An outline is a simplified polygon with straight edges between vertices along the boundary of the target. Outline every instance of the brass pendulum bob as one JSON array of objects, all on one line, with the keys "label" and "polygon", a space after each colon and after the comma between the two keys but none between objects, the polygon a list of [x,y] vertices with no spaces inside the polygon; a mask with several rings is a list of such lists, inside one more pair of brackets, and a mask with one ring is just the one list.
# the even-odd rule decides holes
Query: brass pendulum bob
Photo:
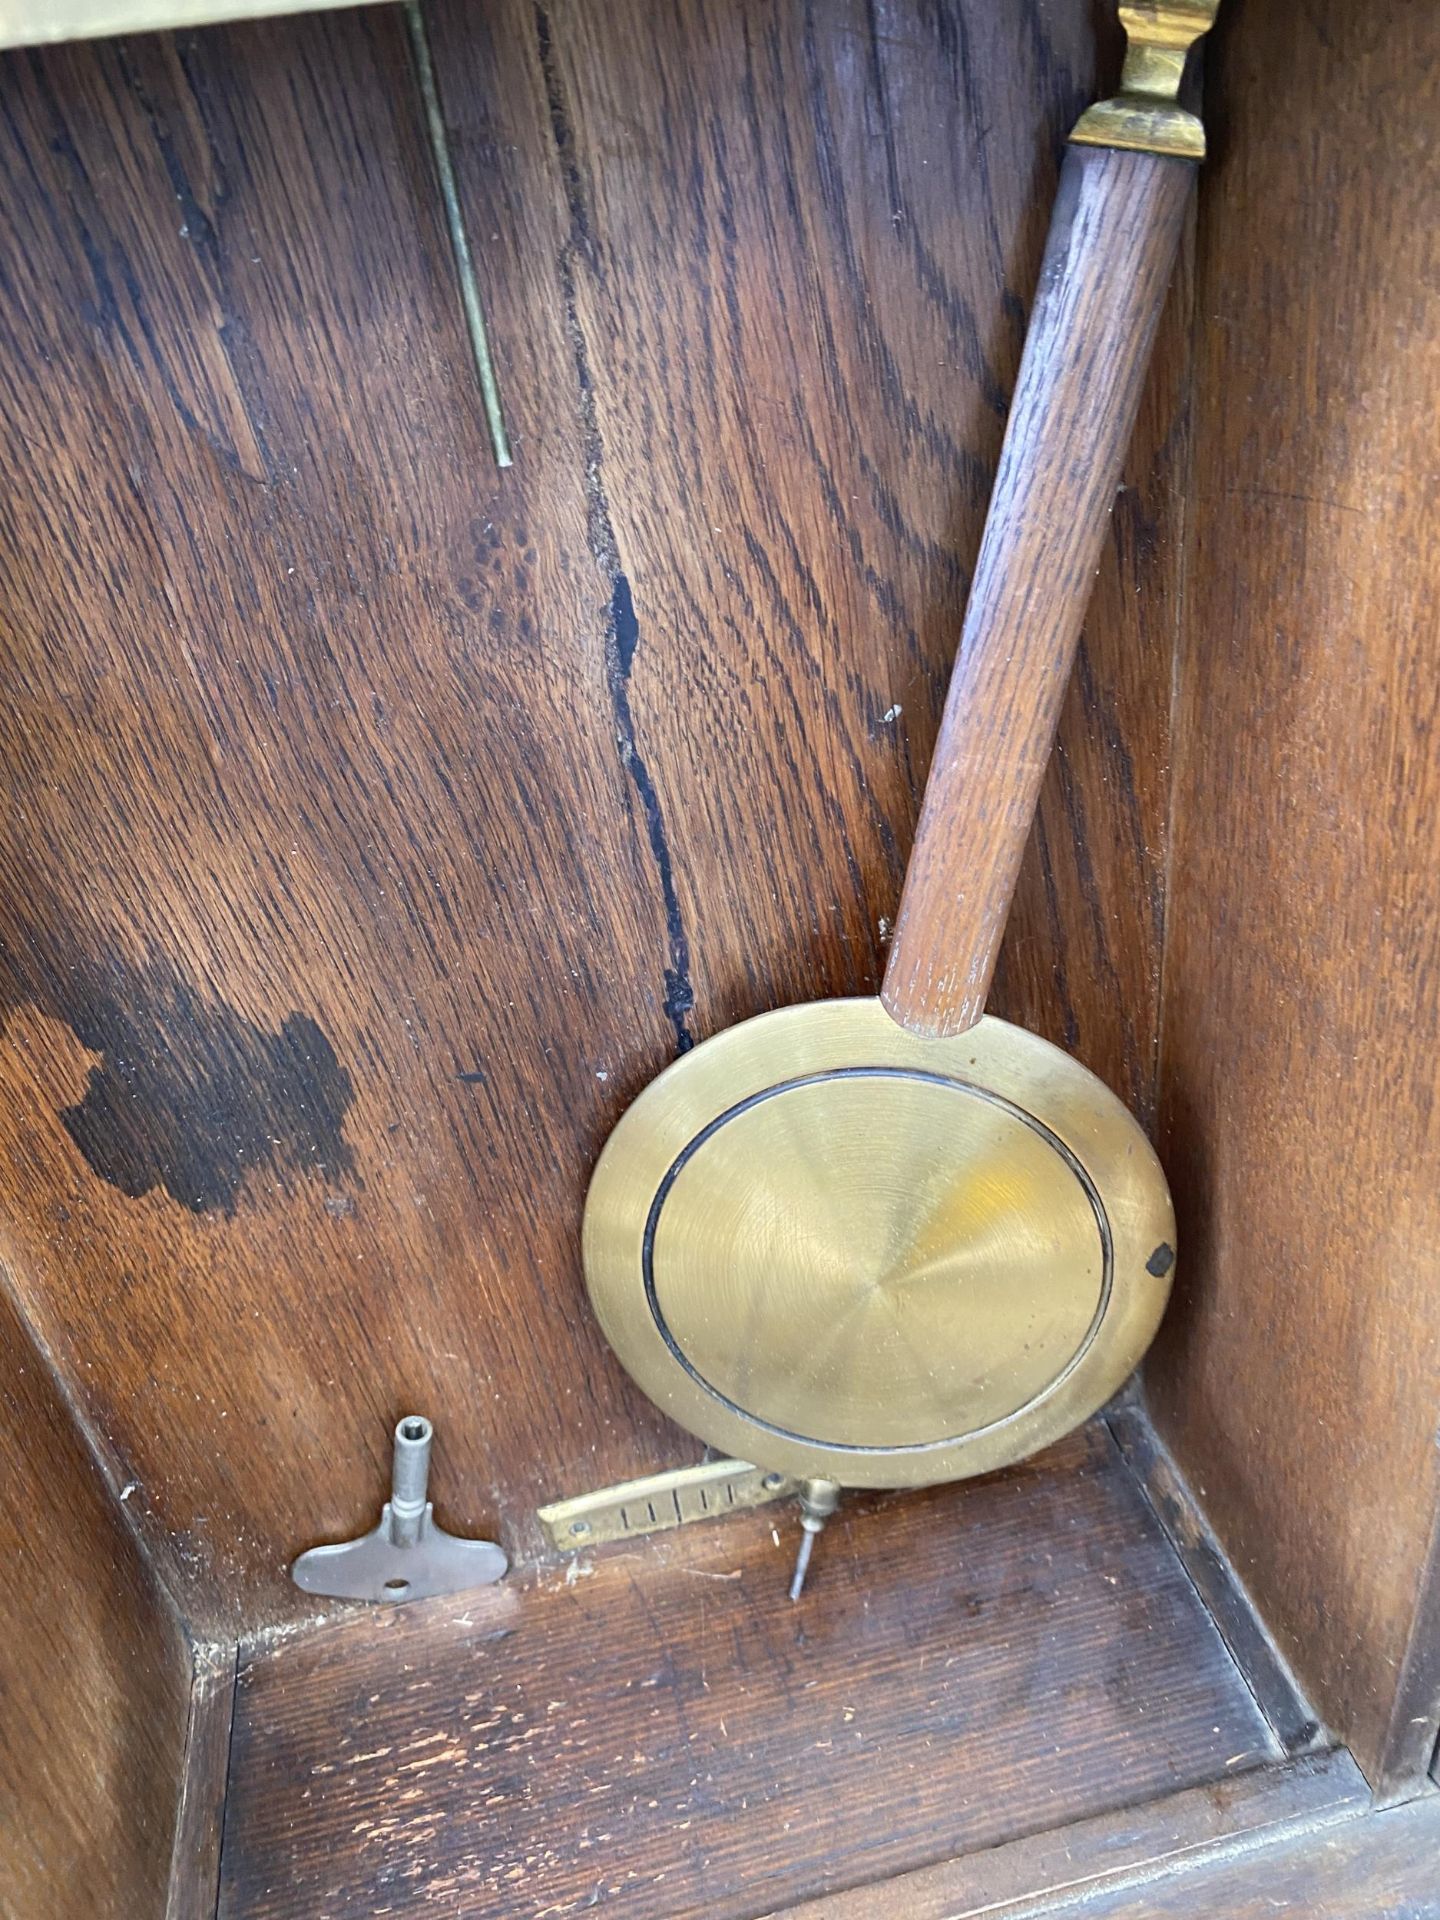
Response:
[{"label": "brass pendulum bob", "polygon": [[1057,1439],[1099,1409],[1137,1364],[1159,1323],[1174,1271],[1174,1216],[1163,1172],[1140,1125],[1084,1066],[1037,1036],[983,1012],[1203,144],[1199,122],[1175,103],[1187,38],[1215,13],[1197,0],[1178,29],[1175,9],[1121,9],[1134,39],[1119,100],[1088,112],[1072,135],[881,996],[782,1008],[715,1035],[664,1071],[625,1112],[598,1161],[586,1203],[583,1255],[590,1297],[607,1338],[629,1372],[663,1410],[713,1447],[803,1481],[801,1548],[790,1593],[799,1596],[815,1540],[842,1488],[931,1486],[1008,1465]]}]

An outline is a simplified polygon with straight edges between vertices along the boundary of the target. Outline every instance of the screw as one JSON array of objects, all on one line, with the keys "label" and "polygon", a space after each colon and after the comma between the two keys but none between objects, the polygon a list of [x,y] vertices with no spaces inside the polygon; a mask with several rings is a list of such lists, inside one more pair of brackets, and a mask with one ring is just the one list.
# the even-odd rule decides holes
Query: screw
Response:
[{"label": "screw", "polygon": [[572,1537],[582,1537],[591,1533],[591,1526],[589,1522],[584,1520],[575,1520],[569,1530]]},{"label": "screw", "polygon": [[764,1490],[773,1492],[781,1487],[785,1477],[778,1473],[770,1473],[765,1476],[762,1482],[762,1486]]}]

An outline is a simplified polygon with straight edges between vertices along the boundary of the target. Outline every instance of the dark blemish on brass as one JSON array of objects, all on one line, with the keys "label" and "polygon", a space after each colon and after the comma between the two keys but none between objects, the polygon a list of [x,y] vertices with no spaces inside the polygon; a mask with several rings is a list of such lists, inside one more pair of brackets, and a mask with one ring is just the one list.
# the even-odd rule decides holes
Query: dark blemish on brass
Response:
[{"label": "dark blemish on brass", "polygon": [[1175,1257],[1174,1251],[1168,1243],[1162,1243],[1155,1250],[1146,1262],[1146,1270],[1154,1277],[1164,1277],[1173,1265]]},{"label": "dark blemish on brass", "polygon": [[99,1055],[81,1099],[59,1113],[66,1131],[96,1176],[136,1199],[159,1187],[194,1213],[234,1215],[248,1181],[258,1202],[277,1187],[288,1194],[302,1178],[317,1177],[331,1189],[355,1182],[354,1155],[342,1132],[354,1095],[352,1079],[314,1018],[295,1010],[272,1032],[181,978],[167,962],[139,966],[114,957],[106,962],[76,964],[7,982],[6,999],[23,999],[69,1026],[84,1047]]}]

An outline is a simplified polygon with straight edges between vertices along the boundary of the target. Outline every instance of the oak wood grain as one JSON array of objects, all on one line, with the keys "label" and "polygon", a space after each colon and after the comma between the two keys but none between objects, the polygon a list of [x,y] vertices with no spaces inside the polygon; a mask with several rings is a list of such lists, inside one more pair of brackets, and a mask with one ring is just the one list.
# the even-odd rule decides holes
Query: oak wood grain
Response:
[{"label": "oak wood grain", "polygon": [[115,1495],[94,1464],[5,1291],[0,1285],[0,1553],[5,1588],[0,1643],[0,1912],[9,1920],[144,1920],[164,1913],[182,1774],[189,1696],[189,1656],[173,1607],[158,1588],[120,1516]]},{"label": "oak wood grain", "polygon": [[[1331,1829],[1367,1811],[1370,1798],[1362,1775],[1344,1752],[1328,1752],[1282,1766],[1258,1769],[1146,1803],[1020,1838],[880,1883],[784,1908],[786,1920],[994,1920],[1024,1920],[1024,1916],[1065,1911],[1101,1897],[1155,1884],[1163,1875],[1182,1874],[1190,1885],[1215,1857],[1249,1853],[1302,1834],[1319,1846]],[[1203,1903],[1174,1911],[1203,1913]]]},{"label": "oak wood grain", "polygon": [[189,1712],[181,1789],[164,1914],[166,1920],[213,1920],[219,1893],[219,1879],[229,1775],[238,1654],[235,1646],[197,1646],[192,1653]]},{"label": "oak wood grain", "polygon": [[1037,293],[941,728],[934,751],[881,994],[885,1007],[903,1027],[929,1038],[962,1033],[982,1017],[1131,433],[1154,335],[1169,286],[1195,170],[1190,163],[1154,155],[1080,146],[1066,153]]},{"label": "oak wood grain", "polygon": [[244,1667],[239,1690],[220,1911],[223,1920],[345,1920],[362,1915],[560,1916],[610,1905],[635,1920],[748,1915],[1202,1781],[1219,1782],[1276,1756],[1269,1730],[1102,1425],[1010,1474],[951,1488],[847,1501],[821,1541],[803,1603],[786,1598],[795,1518],[764,1511],[599,1552],[528,1585],[360,1616],[276,1648]]},{"label": "oak wood grain", "polygon": [[993,983],[989,1010],[1033,1028],[1082,1059],[1123,1097],[1154,1136],[1161,974],[1169,851],[1170,709],[1182,581],[1183,478],[1188,470],[1190,319],[1193,303],[1193,195],[1173,286],[1161,320],[1140,411],[1110,522],[1031,836],[1024,855]]},{"label": "oak wood grain", "polygon": [[1197,1500],[1146,1416],[1139,1393],[1133,1392],[1105,1410],[1106,1423],[1273,1730],[1282,1752],[1295,1755],[1327,1747],[1330,1741],[1213,1533]]},{"label": "oak wood grain", "polygon": [[[418,1406],[437,1420],[434,1492],[445,1524],[536,1553],[535,1503],[690,1456],[614,1365],[584,1310],[576,1232],[589,1165],[628,1100],[679,1048],[734,1019],[795,998],[875,990],[1012,385],[1063,133],[1102,83],[1089,8],[961,5],[588,7],[433,5],[432,37],[518,458],[502,479],[486,447],[399,21],[386,9],[7,57],[4,64],[0,444],[16,483],[0,503],[7,782],[0,909],[0,1202],[18,1295],[128,1479],[144,1533],[202,1635],[293,1614],[285,1568],[297,1549],[371,1524],[395,1417]],[[1183,337],[1174,324],[1137,445],[1006,951],[996,1006],[1068,1042],[1144,1110],[1152,1099],[1164,834],[1164,733]]]},{"label": "oak wood grain", "polygon": [[1257,1852],[1243,1851],[1187,1873],[1130,1890],[1107,1893],[1048,1911],[1085,1920],[1204,1920],[1205,1916],[1224,1914],[1228,1920],[1270,1920],[1275,1913],[1294,1912],[1329,1920],[1433,1920],[1440,1907],[1434,1864],[1440,1853],[1440,1801],[1429,1795],[1425,1800],[1292,1837]]},{"label": "oak wood grain", "polygon": [[1440,1131],[1434,1041],[1440,1022],[1440,773],[1437,727],[1434,395],[1440,387],[1434,126],[1440,107],[1440,19],[1391,4],[1359,12],[1329,1],[1309,9],[1239,9],[1214,50],[1215,165],[1200,212],[1190,578],[1177,694],[1174,858],[1165,980],[1163,1134],[1183,1246],[1174,1303],[1147,1373],[1153,1411],[1230,1556],[1327,1721],[1383,1790],[1424,1777],[1440,1711],[1433,1538],[1440,1488],[1434,1421],[1440,1398]]}]

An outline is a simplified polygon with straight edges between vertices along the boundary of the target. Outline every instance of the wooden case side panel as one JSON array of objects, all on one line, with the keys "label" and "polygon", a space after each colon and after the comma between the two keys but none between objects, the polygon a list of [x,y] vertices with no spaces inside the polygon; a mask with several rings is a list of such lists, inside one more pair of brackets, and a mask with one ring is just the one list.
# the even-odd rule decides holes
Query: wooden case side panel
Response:
[{"label": "wooden case side panel", "polygon": [[183,1772],[190,1692],[190,1657],[172,1608],[160,1593],[64,1405],[5,1293],[0,1287],[0,1562],[6,1572],[0,1644],[0,1911],[10,1920],[163,1920]]},{"label": "wooden case side panel", "polygon": [[1147,1371],[1153,1413],[1253,1596],[1322,1712],[1378,1784],[1422,1776],[1440,1702],[1440,1635],[1415,1635],[1440,1482],[1434,1423],[1440,1399],[1440,1127],[1435,1047],[1440,1025],[1440,704],[1435,396],[1440,390],[1440,257],[1433,211],[1440,175],[1433,134],[1440,107],[1440,17],[1390,4],[1358,11],[1330,0],[1316,8],[1235,9],[1213,53],[1214,157],[1200,211],[1189,587],[1176,713],[1174,843],[1165,976],[1162,1148],[1177,1196],[1182,1250],[1174,1304]]}]

